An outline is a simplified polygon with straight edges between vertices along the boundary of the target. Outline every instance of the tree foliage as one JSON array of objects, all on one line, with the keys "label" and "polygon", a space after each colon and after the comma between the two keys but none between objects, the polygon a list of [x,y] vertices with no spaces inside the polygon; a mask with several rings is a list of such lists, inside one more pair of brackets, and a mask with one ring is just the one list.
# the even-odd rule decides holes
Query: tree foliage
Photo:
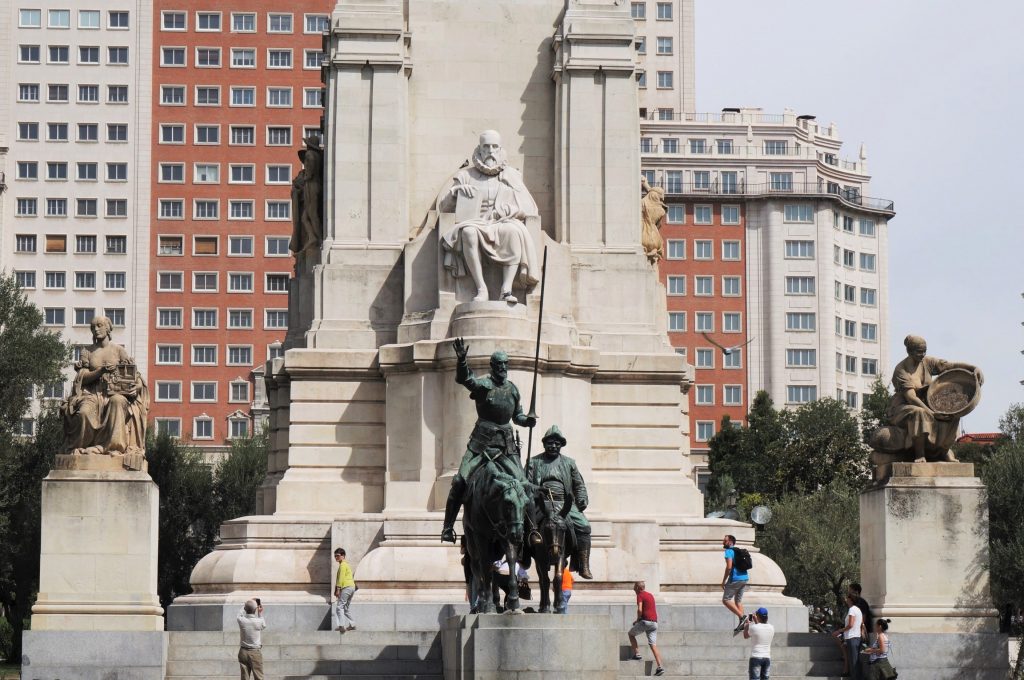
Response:
[{"label": "tree foliage", "polygon": [[887,383],[879,376],[873,381],[871,393],[864,395],[860,417],[861,429],[863,437],[863,441],[867,442],[872,432],[882,426],[886,421],[885,415],[890,401],[893,395]]},{"label": "tree foliage", "polygon": [[230,454],[219,462],[215,474],[215,494],[218,500],[219,523],[231,519],[253,514],[258,511],[256,494],[266,475],[269,440],[267,433],[260,431],[250,438],[233,440]]}]

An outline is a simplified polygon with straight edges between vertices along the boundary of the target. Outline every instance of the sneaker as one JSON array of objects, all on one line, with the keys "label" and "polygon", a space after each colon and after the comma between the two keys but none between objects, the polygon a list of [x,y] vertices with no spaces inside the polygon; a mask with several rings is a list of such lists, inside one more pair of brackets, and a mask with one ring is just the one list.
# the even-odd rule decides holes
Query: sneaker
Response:
[{"label": "sneaker", "polygon": [[630,655],[629,660],[639,661],[642,661],[642,656],[639,654],[635,654],[631,656]]},{"label": "sneaker", "polygon": [[746,618],[740,618],[740,620],[736,627],[733,630],[733,634],[736,635],[743,631],[746,622]]},{"label": "sneaker", "polygon": [[347,627],[348,632],[349,631],[356,630],[356,626],[355,625],[351,625]]},{"label": "sneaker", "polygon": [[654,674],[656,676],[661,676],[665,674],[665,670],[664,668],[659,666],[655,671]]}]

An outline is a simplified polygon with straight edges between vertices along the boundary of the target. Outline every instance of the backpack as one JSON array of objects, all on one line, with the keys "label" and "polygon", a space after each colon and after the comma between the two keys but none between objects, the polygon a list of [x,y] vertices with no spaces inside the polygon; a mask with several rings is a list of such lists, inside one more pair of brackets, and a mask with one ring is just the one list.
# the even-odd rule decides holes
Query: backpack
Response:
[{"label": "backpack", "polygon": [[743,572],[749,571],[752,567],[752,562],[749,551],[738,547],[733,546],[734,557],[733,560],[733,568],[738,571]]}]

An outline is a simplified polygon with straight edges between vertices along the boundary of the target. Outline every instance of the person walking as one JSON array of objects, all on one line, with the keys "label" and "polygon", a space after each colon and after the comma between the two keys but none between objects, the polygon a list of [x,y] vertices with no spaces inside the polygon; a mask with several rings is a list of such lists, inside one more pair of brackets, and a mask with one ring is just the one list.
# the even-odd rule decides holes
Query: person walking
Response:
[{"label": "person walking", "polygon": [[746,622],[742,602],[743,595],[749,580],[748,572],[739,570],[735,566],[735,550],[736,538],[732,535],[724,535],[723,540],[725,567],[722,584],[723,592],[723,603],[726,608],[737,616],[739,621],[733,632],[734,636],[742,631]]},{"label": "person walking", "polygon": [[660,654],[656,646],[657,632],[658,628],[656,607],[653,595],[645,590],[645,581],[635,581],[633,588],[637,598],[637,617],[628,633],[632,652],[630,659],[639,661],[643,659],[638,650],[637,636],[644,634],[654,656],[657,665],[654,675],[659,676],[664,675],[665,671]]},{"label": "person walking", "polygon": [[240,665],[241,680],[247,680],[251,677],[255,680],[264,680],[261,633],[266,627],[266,622],[262,616],[263,610],[259,597],[246,601],[237,618],[240,634],[240,646],[237,658]]},{"label": "person walking", "polygon": [[888,658],[890,649],[887,631],[890,620],[880,618],[875,621],[874,631],[875,635],[875,643],[864,650],[869,656],[866,680],[890,680],[897,676]]},{"label": "person walking", "polygon": [[340,632],[355,630],[355,622],[350,613],[350,604],[356,590],[356,586],[353,573],[350,565],[346,559],[346,552],[343,548],[339,548],[334,551],[334,557],[339,566],[337,572],[336,585],[334,591],[335,598],[333,627]]},{"label": "person walking", "polygon": [[561,584],[562,592],[562,605],[561,614],[567,614],[569,601],[572,595],[573,589],[573,576],[568,564],[567,564],[563,571]]},{"label": "person walking", "polygon": [[752,640],[751,654],[748,665],[749,680],[769,680],[771,661],[771,645],[775,632],[772,624],[768,623],[768,610],[761,606],[744,625],[744,638]]},{"label": "person walking", "polygon": [[832,635],[843,640],[846,657],[848,661],[848,670],[850,677],[854,680],[862,680],[859,650],[862,637],[863,614],[857,605],[855,596],[848,593],[845,598],[849,608],[845,620],[845,626],[835,631]]}]

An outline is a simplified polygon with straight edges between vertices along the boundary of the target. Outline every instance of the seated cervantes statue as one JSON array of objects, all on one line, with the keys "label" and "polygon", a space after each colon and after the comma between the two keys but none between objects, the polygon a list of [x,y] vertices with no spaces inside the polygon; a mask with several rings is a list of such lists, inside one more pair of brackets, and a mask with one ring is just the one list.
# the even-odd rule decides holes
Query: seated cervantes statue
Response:
[{"label": "seated cervantes statue", "polygon": [[926,355],[928,345],[920,336],[908,335],[904,341],[908,356],[896,366],[892,379],[894,392],[886,412],[886,424],[871,434],[869,443],[877,452],[919,462],[932,461],[953,462],[957,460],[951,449],[956,439],[960,418],[974,408],[980,396],[980,387],[984,382],[983,374],[977,367],[967,363],[947,361]]},{"label": "seated cervantes statue", "polygon": [[441,212],[456,213],[456,225],[441,235],[445,268],[456,278],[470,276],[476,289],[474,301],[485,301],[491,298],[484,277],[484,267],[499,267],[501,271],[501,286],[499,299],[513,304],[518,302],[511,292],[515,283],[528,288],[538,281],[538,263],[534,244],[525,224],[525,218],[538,215],[538,209],[518,170],[508,166],[500,135],[491,129],[481,134],[470,166],[456,173],[453,184],[442,196],[438,206]]},{"label": "seated cervantes statue", "polygon": [[148,389],[132,358],[123,347],[111,341],[112,323],[106,316],[97,316],[90,323],[94,343],[82,350],[80,360],[74,364],[76,374],[71,394],[61,405],[64,427],[64,453],[78,455],[103,454],[113,455],[142,454],[145,448],[146,421],[149,405]]}]

